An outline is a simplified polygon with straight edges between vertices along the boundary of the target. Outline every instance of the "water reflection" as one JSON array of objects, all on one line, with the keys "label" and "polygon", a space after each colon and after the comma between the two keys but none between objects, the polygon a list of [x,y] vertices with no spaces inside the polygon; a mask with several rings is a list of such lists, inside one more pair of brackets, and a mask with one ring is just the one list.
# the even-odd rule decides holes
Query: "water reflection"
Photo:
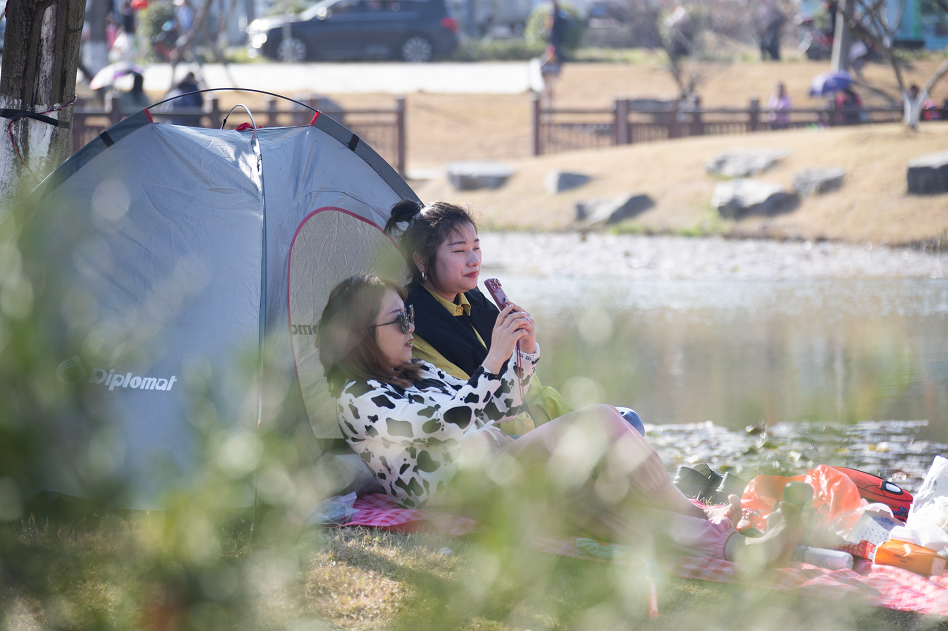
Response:
[{"label": "water reflection", "polygon": [[540,374],[545,384],[559,387],[575,406],[593,399],[636,408],[647,422],[665,424],[706,422],[736,430],[765,420],[770,425],[782,422],[850,423],[866,420],[928,420],[918,438],[948,443],[948,281],[913,278],[852,279],[811,279],[772,281],[734,280],[643,280],[556,278],[502,276],[508,294],[535,314],[544,351]]}]

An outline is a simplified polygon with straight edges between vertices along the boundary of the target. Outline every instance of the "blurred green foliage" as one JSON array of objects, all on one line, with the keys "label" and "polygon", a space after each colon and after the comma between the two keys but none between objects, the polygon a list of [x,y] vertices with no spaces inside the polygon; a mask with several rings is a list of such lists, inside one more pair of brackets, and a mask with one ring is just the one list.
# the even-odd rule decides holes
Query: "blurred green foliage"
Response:
[{"label": "blurred green foliage", "polygon": [[504,61],[529,60],[541,56],[544,51],[543,45],[529,42],[521,38],[516,39],[495,39],[488,41],[472,39],[464,40],[456,50],[448,58],[453,61],[462,61],[469,62],[499,60]]},{"label": "blurred green foliage", "polygon": [[150,2],[146,8],[138,12],[139,26],[146,39],[149,51],[151,51],[153,38],[161,33],[164,25],[169,22],[175,20],[174,6],[172,2],[161,0],[156,2]]}]

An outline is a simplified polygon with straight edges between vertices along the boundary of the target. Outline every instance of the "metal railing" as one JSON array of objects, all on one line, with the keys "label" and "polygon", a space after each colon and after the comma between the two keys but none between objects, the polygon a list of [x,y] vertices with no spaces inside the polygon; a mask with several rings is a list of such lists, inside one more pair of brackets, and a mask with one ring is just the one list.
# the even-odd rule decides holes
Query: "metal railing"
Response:
[{"label": "metal railing", "polygon": [[[537,155],[706,135],[729,135],[776,131],[790,129],[899,122],[903,117],[903,107],[876,107],[853,109],[838,109],[834,107],[799,108],[779,113],[787,116],[778,118],[759,106],[757,99],[751,99],[748,108],[706,108],[699,106],[684,106],[678,101],[651,101],[643,103],[626,99],[615,99],[609,109],[560,109],[543,107],[540,96],[532,96],[532,154]],[[933,120],[948,120],[948,110],[930,110]]]},{"label": "metal railing", "polygon": [[[357,109],[339,109],[335,107],[320,108],[320,99],[313,97],[306,99],[307,104],[338,121],[360,137],[404,177],[406,165],[406,140],[405,101],[403,96],[397,96],[393,108]],[[108,128],[138,109],[124,110],[120,108],[118,100],[111,95],[107,95],[103,106],[90,106],[80,100],[76,103],[73,119],[73,152],[78,150]],[[266,96],[263,112],[254,112],[255,121],[262,127],[307,125],[312,119],[314,112],[291,102]],[[226,113],[220,109],[217,97],[213,93],[207,97],[203,108],[178,109],[173,112],[162,112],[150,109],[150,114],[156,122],[165,122],[172,118],[177,122],[190,125],[219,128]],[[228,123],[228,127],[236,127],[239,122],[245,122],[244,117],[233,116]]]}]

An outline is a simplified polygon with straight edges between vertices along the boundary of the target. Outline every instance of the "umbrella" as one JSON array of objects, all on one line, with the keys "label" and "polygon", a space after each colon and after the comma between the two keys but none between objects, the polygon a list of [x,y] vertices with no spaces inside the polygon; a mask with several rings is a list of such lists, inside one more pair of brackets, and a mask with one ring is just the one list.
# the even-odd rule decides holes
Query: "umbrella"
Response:
[{"label": "umbrella", "polygon": [[89,84],[91,89],[97,89],[113,85],[116,79],[120,77],[135,73],[141,74],[145,71],[142,67],[135,64],[123,61],[111,64],[102,69],[93,77]]},{"label": "umbrella", "polygon": [[816,76],[811,82],[809,95],[816,98],[823,97],[847,88],[853,83],[853,79],[849,73],[844,71],[828,72]]}]

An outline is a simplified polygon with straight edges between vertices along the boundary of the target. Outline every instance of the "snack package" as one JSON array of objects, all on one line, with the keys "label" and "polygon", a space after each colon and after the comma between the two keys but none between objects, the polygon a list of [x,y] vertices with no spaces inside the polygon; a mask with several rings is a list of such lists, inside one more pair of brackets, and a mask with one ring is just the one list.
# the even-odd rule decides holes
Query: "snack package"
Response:
[{"label": "snack package", "polygon": [[866,510],[845,539],[852,543],[858,543],[861,541],[867,541],[876,545],[880,545],[889,539],[891,531],[895,528],[901,526],[901,522],[894,519],[872,514]]},{"label": "snack package", "polygon": [[875,557],[877,547],[876,544],[863,540],[857,543],[844,545],[840,545],[838,549],[843,552],[847,552],[853,556],[873,561]]},{"label": "snack package", "polygon": [[944,573],[946,565],[946,558],[938,555],[933,550],[907,542],[890,539],[876,549],[874,563],[881,565],[887,565],[904,569],[926,576],[940,576]]}]

